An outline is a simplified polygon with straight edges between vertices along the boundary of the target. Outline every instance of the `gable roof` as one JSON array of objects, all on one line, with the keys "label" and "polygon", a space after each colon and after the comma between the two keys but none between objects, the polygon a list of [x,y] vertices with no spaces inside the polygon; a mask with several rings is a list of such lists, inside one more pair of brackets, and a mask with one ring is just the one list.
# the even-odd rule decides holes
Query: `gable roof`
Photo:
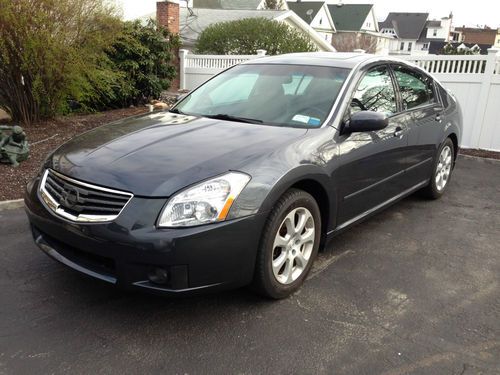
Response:
[{"label": "gable roof", "polygon": [[335,27],[337,31],[360,31],[364,23],[373,7],[373,4],[341,4],[343,5],[335,4],[331,5],[328,5],[328,8],[333,20]]},{"label": "gable roof", "polygon": [[[308,24],[311,24],[312,20],[314,19],[324,4],[324,2],[318,1],[297,2],[293,2],[289,1],[291,2],[287,2],[289,9],[296,13],[303,20]],[[308,10],[312,10],[311,15],[307,15]]]},{"label": "gable roof", "polygon": [[390,12],[385,21],[379,23],[379,29],[395,29],[398,38],[403,39],[413,39],[418,40],[426,24],[429,13],[404,13]]},{"label": "gable roof", "polygon": [[257,10],[259,6],[262,2],[262,0],[193,0],[193,7],[196,8],[215,9],[248,10]]}]

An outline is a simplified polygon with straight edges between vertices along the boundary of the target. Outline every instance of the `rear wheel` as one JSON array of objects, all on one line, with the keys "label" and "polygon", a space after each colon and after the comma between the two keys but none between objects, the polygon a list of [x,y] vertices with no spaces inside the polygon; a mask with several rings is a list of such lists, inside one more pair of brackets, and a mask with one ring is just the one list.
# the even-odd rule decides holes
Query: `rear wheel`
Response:
[{"label": "rear wheel", "polygon": [[298,289],[307,276],[318,251],[321,231],[320,211],[316,201],[311,195],[301,190],[291,189],[281,197],[271,212],[263,232],[257,260],[253,286],[260,294],[277,299],[286,297]]},{"label": "rear wheel", "polygon": [[454,165],[455,160],[454,147],[452,140],[448,137],[438,151],[437,157],[434,164],[433,173],[429,185],[422,190],[425,196],[432,199],[440,198],[443,195],[450,180]]}]

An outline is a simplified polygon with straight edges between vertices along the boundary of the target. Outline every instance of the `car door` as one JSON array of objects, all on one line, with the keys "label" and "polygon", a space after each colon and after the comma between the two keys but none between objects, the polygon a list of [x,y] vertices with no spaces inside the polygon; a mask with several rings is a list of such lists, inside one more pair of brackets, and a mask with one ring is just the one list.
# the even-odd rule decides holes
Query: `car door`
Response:
[{"label": "car door", "polygon": [[368,68],[359,80],[350,99],[350,106],[344,116],[344,121],[348,119],[353,112],[361,110],[369,110],[383,113],[388,116],[388,126],[382,130],[354,133],[344,133],[340,130],[337,142],[339,149],[339,162],[341,166],[337,169],[333,178],[337,185],[338,208],[337,215],[338,230],[362,217],[373,209],[389,201],[404,190],[404,175],[407,164],[406,154],[408,141],[408,137],[406,125],[407,115],[400,112],[396,93],[396,89],[389,66],[384,63]]},{"label": "car door", "polygon": [[412,186],[429,178],[432,172],[433,158],[435,157],[443,131],[442,121],[443,113],[443,106],[440,102],[439,97],[436,93],[433,79],[422,72],[413,68],[399,64],[396,64],[392,66],[396,83],[399,90],[403,113],[408,114],[409,120],[407,124],[408,128],[408,168],[406,182],[408,187]]}]

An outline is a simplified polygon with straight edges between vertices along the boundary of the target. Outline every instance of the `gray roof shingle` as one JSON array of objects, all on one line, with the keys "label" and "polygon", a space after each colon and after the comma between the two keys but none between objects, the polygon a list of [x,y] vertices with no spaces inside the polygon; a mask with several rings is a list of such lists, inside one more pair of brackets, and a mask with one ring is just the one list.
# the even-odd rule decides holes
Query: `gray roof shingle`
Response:
[{"label": "gray roof shingle", "polygon": [[193,0],[193,7],[196,8],[214,9],[249,10],[256,10],[262,1],[263,0]]},{"label": "gray roof shingle", "polygon": [[373,4],[344,4],[340,6],[335,4],[333,5],[327,5],[334,22],[335,27],[337,31],[360,31],[362,28],[364,22],[368,16],[373,7]]},{"label": "gray roof shingle", "polygon": [[385,21],[379,23],[379,29],[388,28],[395,28],[398,38],[403,39],[413,39],[418,40],[426,24],[429,13],[402,13],[390,12]]},{"label": "gray roof shingle", "polygon": [[[294,12],[308,24],[310,24],[324,4],[325,3],[321,1],[293,2],[289,1],[287,4],[290,10]],[[307,15],[308,10],[312,10],[311,15]]]}]

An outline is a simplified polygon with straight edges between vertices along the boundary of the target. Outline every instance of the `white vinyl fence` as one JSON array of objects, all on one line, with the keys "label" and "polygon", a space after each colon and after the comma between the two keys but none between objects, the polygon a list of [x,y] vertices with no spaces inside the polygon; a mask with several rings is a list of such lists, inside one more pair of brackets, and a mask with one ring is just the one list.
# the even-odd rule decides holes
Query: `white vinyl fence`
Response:
[{"label": "white vinyl fence", "polygon": [[500,151],[500,57],[495,49],[490,49],[487,55],[434,55],[412,56],[398,56],[421,67],[432,74],[449,90],[456,96],[462,108],[464,119],[464,131],[462,137],[461,146],[465,148],[475,148],[489,150]]},{"label": "white vinyl fence", "polygon": [[[432,74],[449,90],[456,96],[462,108],[464,119],[464,132],[462,136],[461,147],[500,151],[500,55],[497,54],[498,50],[490,49],[487,55],[432,55],[410,56],[397,56],[421,67]],[[242,62],[264,56],[266,52],[261,49],[257,55],[226,55],[222,56],[214,55],[198,55],[190,54],[185,50],[180,50],[180,88],[187,90],[193,89],[214,75],[231,66]]]},{"label": "white vinyl fence", "polygon": [[188,51],[182,49],[179,51],[180,81],[180,90],[192,90],[216,74],[234,65],[250,60],[265,56],[266,52],[265,50],[258,50],[256,55],[202,55],[188,54]]}]

